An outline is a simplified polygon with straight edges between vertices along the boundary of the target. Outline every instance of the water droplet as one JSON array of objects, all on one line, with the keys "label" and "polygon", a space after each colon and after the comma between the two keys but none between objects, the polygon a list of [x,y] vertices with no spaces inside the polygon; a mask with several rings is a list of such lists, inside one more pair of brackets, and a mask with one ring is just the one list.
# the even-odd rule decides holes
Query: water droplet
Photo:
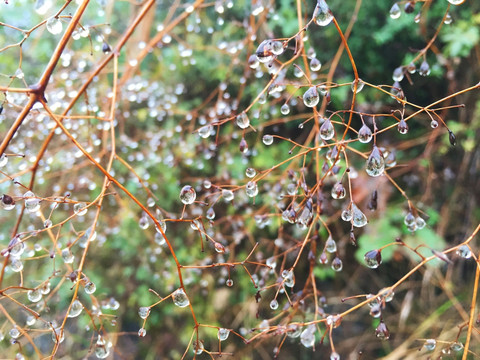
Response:
[{"label": "water droplet", "polygon": [[358,138],[361,143],[366,143],[370,142],[373,137],[372,131],[370,129],[366,124],[363,124],[358,133]]},{"label": "water droplet", "polygon": [[8,162],[8,158],[5,153],[0,156],[0,168],[5,166]]},{"label": "water droplet", "polygon": [[431,70],[429,65],[427,61],[425,59],[421,64],[420,68],[419,69],[419,74],[422,76],[428,76],[430,74]]},{"label": "water droplet", "polygon": [[65,248],[64,250],[63,248],[61,255],[64,262],[64,263],[68,264],[73,263],[74,259],[74,255],[71,252],[69,248]]},{"label": "water droplet", "polygon": [[466,259],[470,259],[472,257],[472,253],[468,245],[462,245],[456,250],[456,254]]},{"label": "water droplet", "polygon": [[50,289],[51,285],[49,281],[45,283],[39,288],[39,289],[42,294],[42,295],[46,295],[50,293],[51,287]]},{"label": "water droplet", "polygon": [[290,108],[288,104],[284,104],[282,105],[280,110],[283,115],[286,115],[290,113]]},{"label": "water droplet", "polygon": [[408,212],[404,219],[404,224],[407,226],[411,226],[415,224],[416,220],[416,219],[412,213],[410,212]]},{"label": "water droplet", "polygon": [[52,225],[52,221],[50,219],[46,219],[44,222],[44,228],[50,228]]},{"label": "water droplet", "polygon": [[343,263],[341,259],[337,257],[335,257],[332,262],[331,265],[331,267],[334,271],[339,272],[343,269]]},{"label": "water droplet", "polygon": [[329,140],[333,138],[335,134],[334,127],[330,120],[329,119],[325,119],[319,130],[319,134],[322,140]]},{"label": "water droplet", "polygon": [[24,71],[23,73],[22,69],[18,68],[15,73],[14,76],[19,79],[23,79],[24,77]]},{"label": "water droplet", "polygon": [[336,352],[332,352],[330,356],[330,360],[340,360],[340,355]]},{"label": "water droplet", "polygon": [[32,289],[27,292],[27,296],[29,300],[30,301],[34,303],[39,302],[42,298],[42,294],[39,289]]},{"label": "water droplet", "polygon": [[226,284],[228,287],[232,287],[233,285],[233,281],[232,279],[228,279],[226,280]]},{"label": "water droplet", "polygon": [[233,191],[224,189],[223,191],[222,189],[222,196],[224,199],[224,200],[228,202],[233,200],[234,199],[234,195]]},{"label": "water droplet", "polygon": [[347,208],[342,211],[341,217],[344,221],[348,222],[352,220],[352,214],[353,216],[351,209]]},{"label": "water droplet", "polygon": [[383,321],[380,321],[380,322],[375,331],[376,337],[377,337],[383,340],[388,340],[390,337],[390,333],[388,329],[388,328]]},{"label": "water droplet", "polygon": [[300,336],[300,340],[303,346],[307,348],[313,347],[313,346],[315,342],[315,334],[316,328],[314,324],[310,324],[306,329],[302,331]]},{"label": "water droplet", "polygon": [[425,349],[431,351],[435,349],[436,345],[436,340],[434,339],[427,339],[424,344]]},{"label": "water droplet", "polygon": [[107,42],[103,42],[102,47],[102,52],[105,54],[109,54],[112,50],[110,46]]},{"label": "water droplet", "polygon": [[398,19],[401,15],[401,10],[398,4],[396,2],[391,8],[389,13],[391,18],[394,19]]},{"label": "water droplet", "polygon": [[319,95],[315,86],[312,86],[304,93],[303,97],[303,101],[306,107],[314,107],[318,104],[319,100]]},{"label": "water droplet", "polygon": [[230,330],[223,328],[219,328],[218,331],[217,336],[220,341],[224,341],[229,337],[230,331]]},{"label": "water droplet", "polygon": [[413,1],[409,1],[405,4],[404,9],[405,13],[410,14],[414,12],[415,8],[415,2]]},{"label": "water droplet", "polygon": [[140,307],[139,310],[139,315],[142,319],[146,319],[149,316],[150,312],[150,307]]},{"label": "water droplet", "polygon": [[237,116],[235,121],[236,121],[237,126],[242,129],[245,129],[249,127],[250,125],[250,121],[246,113],[244,112],[243,112]]},{"label": "water droplet", "polygon": [[202,127],[198,130],[198,133],[201,138],[208,138],[211,134],[211,130],[212,132],[213,126],[211,125],[206,125]]},{"label": "water droplet", "polygon": [[337,248],[335,240],[330,236],[329,236],[326,242],[325,246],[325,250],[330,253],[333,253],[337,251]]},{"label": "water droplet", "polygon": [[99,333],[95,347],[95,354],[97,358],[103,359],[108,357],[110,352],[110,344],[111,343],[107,344],[106,343],[102,336]]},{"label": "water droplet", "polygon": [[363,212],[353,203],[352,204],[352,222],[353,226],[357,227],[361,227],[365,226],[368,222],[367,218]]},{"label": "water droplet", "polygon": [[252,178],[256,176],[256,170],[253,168],[248,168],[247,167],[246,172],[245,171],[247,177]]},{"label": "water droplet", "polygon": [[275,56],[272,50],[272,41],[270,40],[264,40],[258,47],[255,53],[257,60],[262,63],[268,63],[272,61],[275,57]]},{"label": "water droplet", "polygon": [[284,51],[284,43],[280,41],[273,41],[272,40],[271,47],[273,54],[277,56],[282,54]]},{"label": "water droplet", "polygon": [[431,128],[433,128],[433,129],[437,128],[439,124],[438,121],[434,120],[432,120],[430,124]]},{"label": "water droplet", "polygon": [[258,187],[256,182],[254,181],[249,181],[246,185],[246,192],[247,196],[251,197],[255,197],[258,193]]},{"label": "water droplet", "polygon": [[92,282],[90,281],[85,284],[84,289],[85,293],[91,295],[89,294],[93,294],[96,290],[96,285]]},{"label": "water droplet", "polygon": [[196,197],[196,193],[194,188],[193,187],[189,185],[186,185],[181,189],[179,197],[183,204],[187,205],[191,204],[195,201]]},{"label": "water droplet", "polygon": [[451,344],[450,347],[452,350],[457,352],[462,350],[464,347],[462,343],[460,342],[455,342]]},{"label": "water droplet", "polygon": [[313,17],[316,24],[320,26],[327,26],[333,19],[333,15],[330,10],[325,0],[317,0],[317,4],[314,13]]},{"label": "water droplet", "polygon": [[320,61],[315,57],[313,57],[310,61],[310,69],[315,72],[320,70],[322,65]]},{"label": "water droplet", "polygon": [[292,287],[294,286],[295,282],[295,277],[293,271],[293,269],[289,270],[283,270],[281,275],[284,280],[284,282],[285,286],[293,288]]},{"label": "water droplet", "polygon": [[376,145],[374,145],[372,151],[369,156],[366,163],[366,170],[367,174],[373,177],[379,176],[383,174],[385,167],[385,161],[382,153],[378,148]]},{"label": "water droplet", "polygon": [[77,299],[75,299],[72,304],[70,308],[70,310],[67,317],[72,318],[74,318],[80,315],[83,310],[83,306],[81,302]]},{"label": "water droplet", "polygon": [[272,144],[274,139],[272,135],[267,135],[269,134],[262,136],[262,142],[266,145],[268,146]]},{"label": "water droplet", "polygon": [[61,33],[63,28],[63,27],[62,23],[60,19],[55,17],[51,17],[47,20],[46,25],[47,30],[50,32],[50,33],[55,35]]},{"label": "water droplet", "polygon": [[404,70],[402,66],[395,68],[393,72],[392,78],[395,82],[399,82],[403,80],[404,76]]},{"label": "water droplet", "polygon": [[13,198],[10,196],[5,194],[1,196],[0,201],[1,207],[5,210],[9,211],[15,208],[15,202]]},{"label": "water droplet", "polygon": [[77,216],[82,216],[86,214],[88,210],[86,203],[82,202],[80,202],[75,204],[73,209],[75,214],[79,215]]},{"label": "water droplet", "polygon": [[275,299],[273,299],[270,303],[270,307],[273,311],[274,310],[278,309],[279,305],[277,300]]},{"label": "water droplet", "polygon": [[451,13],[447,13],[447,15],[446,15],[444,20],[444,24],[448,25],[452,23],[453,20],[451,15],[449,14]]},{"label": "water droplet", "polygon": [[455,146],[456,144],[456,137],[452,131],[450,130],[448,130],[449,134],[449,141],[452,146]]},{"label": "water droplet", "polygon": [[319,262],[324,265],[328,263],[328,257],[324,250],[319,258]]},{"label": "water droplet", "polygon": [[11,330],[10,328],[9,334],[12,339],[17,339],[21,334],[17,327],[15,325]]},{"label": "water droplet", "polygon": [[342,183],[337,183],[332,187],[331,194],[332,198],[337,199],[343,199],[346,195],[346,190],[343,185]]},{"label": "water droplet", "polygon": [[407,134],[409,129],[409,128],[405,120],[403,119],[401,119],[398,124],[397,127],[398,130],[400,134]]},{"label": "water droplet", "polygon": [[360,79],[357,80],[359,81],[353,81],[351,85],[351,89],[353,93],[355,89],[355,84],[357,84],[356,93],[358,93],[362,91],[364,87],[365,83]]},{"label": "water droplet", "polygon": [[36,198],[33,192],[29,191],[27,191],[23,196],[25,200],[25,206],[28,212],[33,213],[37,212],[40,208],[40,200]]},{"label": "water droplet", "polygon": [[185,307],[189,305],[190,303],[188,298],[186,294],[182,288],[179,288],[172,294],[172,298],[175,305],[181,307]]},{"label": "water droplet", "polygon": [[257,16],[263,12],[264,11],[264,7],[262,1],[263,0],[253,0],[252,5],[252,12],[251,12],[253,16]]},{"label": "water droplet", "polygon": [[250,68],[255,69],[259,67],[260,63],[256,55],[253,54],[249,57],[248,62]]},{"label": "water droplet", "polygon": [[415,222],[417,229],[423,229],[426,225],[426,223],[424,219],[419,216],[418,215],[415,219]]},{"label": "water droplet", "polygon": [[453,5],[458,5],[462,4],[465,0],[448,0],[449,3]]},{"label": "water droplet", "polygon": [[138,331],[138,336],[141,337],[145,337],[147,332],[146,333],[146,329],[144,328],[140,328]]},{"label": "water droplet", "polygon": [[139,227],[144,230],[146,230],[149,226],[149,220],[145,213],[140,217],[139,222]]},{"label": "water droplet", "polygon": [[55,343],[61,343],[63,342],[65,337],[64,335],[64,331],[60,328],[57,328],[52,331],[52,341]]},{"label": "water droplet", "polygon": [[11,258],[10,266],[13,272],[19,272],[23,270],[23,264],[21,260],[17,258]]},{"label": "water droplet", "polygon": [[367,266],[370,268],[374,269],[379,267],[382,262],[381,252],[379,250],[375,249],[367,252],[364,256],[364,260]]}]

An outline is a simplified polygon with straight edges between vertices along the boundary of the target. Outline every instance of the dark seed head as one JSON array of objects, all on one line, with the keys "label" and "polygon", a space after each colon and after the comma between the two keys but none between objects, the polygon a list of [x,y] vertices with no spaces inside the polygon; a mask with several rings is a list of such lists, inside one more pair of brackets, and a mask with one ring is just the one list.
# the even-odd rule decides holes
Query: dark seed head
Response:
[{"label": "dark seed head", "polygon": [[456,137],[452,131],[451,130],[447,130],[449,131],[449,140],[451,145],[454,146],[456,145]]}]

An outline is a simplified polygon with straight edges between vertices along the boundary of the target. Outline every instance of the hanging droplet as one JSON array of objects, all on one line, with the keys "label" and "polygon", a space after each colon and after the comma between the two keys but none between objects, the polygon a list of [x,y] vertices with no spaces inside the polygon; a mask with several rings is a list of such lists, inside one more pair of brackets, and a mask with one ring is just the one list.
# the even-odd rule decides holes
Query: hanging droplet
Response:
[{"label": "hanging droplet", "polygon": [[399,133],[402,134],[407,134],[409,129],[409,128],[405,120],[403,119],[401,119],[398,124],[397,127]]},{"label": "hanging droplet", "polygon": [[437,121],[433,119],[430,124],[431,128],[435,129],[436,128],[437,128],[439,124],[438,121]]},{"label": "hanging droplet", "polygon": [[331,267],[334,271],[339,272],[343,269],[343,263],[341,259],[337,257],[335,257],[332,262]]},{"label": "hanging droplet", "polygon": [[249,127],[250,125],[250,121],[246,113],[244,112],[243,112],[237,116],[235,121],[236,121],[237,126],[242,129],[245,129]]},{"label": "hanging droplet", "polygon": [[290,112],[290,108],[288,104],[284,104],[282,105],[280,110],[283,115],[288,115]]},{"label": "hanging droplet", "polygon": [[269,135],[267,134],[262,137],[262,142],[266,145],[268,146],[272,144],[274,139],[272,135]]},{"label": "hanging droplet", "polygon": [[18,68],[15,73],[14,76],[15,77],[19,79],[23,79],[24,77],[24,71],[23,73],[22,69]]},{"label": "hanging droplet", "polygon": [[75,299],[72,304],[70,308],[70,310],[67,316],[67,317],[72,318],[74,318],[80,315],[83,310],[83,306],[81,302],[77,299]]},{"label": "hanging droplet", "polygon": [[352,204],[352,222],[353,226],[357,227],[361,227],[365,226],[368,222],[367,218],[363,212],[353,203]]},{"label": "hanging droplet", "polygon": [[284,43],[280,41],[272,41],[271,44],[271,50],[273,54],[277,56],[282,54],[284,51]]},{"label": "hanging droplet", "polygon": [[233,191],[224,189],[223,191],[222,189],[222,196],[224,199],[224,200],[228,202],[233,200],[234,199],[234,195]]},{"label": "hanging droplet", "polygon": [[426,223],[424,219],[419,216],[418,215],[415,219],[415,224],[417,229],[423,229],[426,225]]},{"label": "hanging droplet", "polygon": [[219,328],[218,331],[217,336],[220,341],[224,341],[229,337],[230,331],[230,330],[223,328]]},{"label": "hanging droplet", "polygon": [[108,357],[110,352],[110,344],[107,344],[101,335],[99,333],[95,347],[95,354],[97,358],[103,359]]},{"label": "hanging droplet", "polygon": [[455,351],[456,352],[461,351],[464,347],[462,343],[457,341],[457,342],[452,343],[450,346],[451,350]]},{"label": "hanging droplet", "polygon": [[1,198],[0,199],[0,203],[2,207],[3,210],[5,210],[9,211],[15,208],[15,200],[9,195],[3,194]]},{"label": "hanging droplet", "polygon": [[181,307],[185,307],[189,305],[190,303],[188,298],[186,294],[182,288],[179,288],[172,294],[172,298],[175,305]]},{"label": "hanging droplet", "polygon": [[140,307],[138,312],[140,317],[143,319],[145,319],[149,316],[150,312],[150,307]]},{"label": "hanging droplet", "polygon": [[194,188],[193,187],[189,185],[186,185],[181,189],[180,194],[180,200],[181,200],[183,204],[187,205],[191,204],[195,201],[196,197],[196,193]]},{"label": "hanging droplet", "polygon": [[23,196],[25,199],[25,208],[26,208],[28,212],[33,213],[37,212],[40,208],[40,200],[36,198],[35,197],[34,193],[30,191],[27,191]]},{"label": "hanging droplet", "polygon": [[277,300],[275,299],[273,299],[270,303],[270,307],[273,311],[274,310],[278,309],[279,305]]},{"label": "hanging droplet", "polygon": [[328,6],[325,0],[317,0],[317,4],[314,13],[313,17],[316,24],[320,26],[327,26],[333,19],[333,15]]},{"label": "hanging droplet", "polygon": [[424,344],[425,349],[431,351],[435,349],[436,345],[436,340],[434,339],[427,339]]},{"label": "hanging droplet", "polygon": [[253,0],[252,3],[252,9],[251,13],[253,16],[257,16],[263,12],[264,11],[264,7],[262,1],[263,0]]},{"label": "hanging droplet", "polygon": [[47,20],[46,25],[46,27],[47,29],[50,33],[55,35],[61,33],[63,27],[62,23],[60,19],[55,17],[51,17]]},{"label": "hanging droplet", "polygon": [[312,325],[307,326],[307,328],[301,332],[300,336],[300,340],[303,346],[307,348],[313,347],[313,346],[315,342],[315,334],[316,328],[314,324],[310,324]]},{"label": "hanging droplet", "polygon": [[381,320],[375,331],[376,337],[377,337],[382,340],[388,340],[390,337],[390,333],[386,324],[382,321]]},{"label": "hanging droplet", "polygon": [[31,302],[35,303],[41,300],[42,298],[42,294],[39,289],[32,289],[34,290],[29,290],[27,293],[27,297]]},{"label": "hanging droplet", "polygon": [[342,183],[337,183],[332,187],[331,194],[332,198],[337,199],[343,199],[346,195],[346,190],[343,185]]},{"label": "hanging droplet", "polygon": [[255,53],[257,60],[262,63],[268,63],[272,61],[275,57],[275,56],[272,50],[272,41],[270,40],[264,40],[258,47]]},{"label": "hanging droplet", "polygon": [[59,328],[57,328],[52,331],[52,339],[54,343],[61,343],[64,341],[64,337],[65,338],[63,329]]},{"label": "hanging droplet", "polygon": [[23,253],[26,247],[24,242],[20,241],[18,236],[15,236],[10,242],[8,246],[9,252],[10,255],[14,257],[20,257]]},{"label": "hanging droplet", "polygon": [[335,253],[337,250],[337,246],[335,240],[330,236],[329,236],[325,244],[325,250],[330,253]]},{"label": "hanging droplet", "polygon": [[5,166],[8,162],[8,158],[5,153],[0,156],[0,168]]},{"label": "hanging droplet", "polygon": [[149,226],[149,220],[145,213],[144,216],[143,214],[139,220],[139,227],[144,230],[146,230]]},{"label": "hanging droplet", "polygon": [[456,144],[456,137],[452,131],[450,130],[448,130],[449,134],[449,141],[452,146],[455,146]]},{"label": "hanging droplet", "polygon": [[396,68],[395,69],[393,72],[393,73],[392,77],[395,82],[399,82],[403,80],[404,76],[404,70],[402,66]]},{"label": "hanging droplet", "polygon": [[63,248],[61,255],[64,262],[64,263],[68,264],[73,263],[74,259],[74,255],[72,254],[70,249],[69,248],[65,248],[64,250]]},{"label": "hanging droplet", "polygon": [[427,61],[425,60],[424,60],[421,65],[419,69],[419,74],[422,76],[428,76],[430,74],[431,70],[429,65]]},{"label": "hanging droplet", "polygon": [[342,220],[348,222],[352,220],[352,210],[349,208],[343,210],[341,216]]},{"label": "hanging droplet", "polygon": [[449,3],[453,5],[458,5],[462,4],[465,0],[448,0]]},{"label": "hanging droplet", "polygon": [[320,61],[315,57],[313,57],[310,61],[310,69],[315,72],[320,70],[322,65]]},{"label": "hanging droplet", "polygon": [[227,279],[226,282],[226,286],[231,287],[233,286],[233,280],[231,279]]},{"label": "hanging droplet", "polygon": [[252,178],[256,176],[256,170],[253,168],[249,168],[251,167],[247,168],[245,173],[247,177]]},{"label": "hanging droplet", "polygon": [[391,18],[394,19],[398,19],[401,15],[401,10],[398,4],[399,3],[395,3],[391,8],[389,13]]},{"label": "hanging droplet", "polygon": [[44,222],[44,228],[46,228],[46,229],[51,227],[52,225],[52,221],[50,219],[46,219]]},{"label": "hanging droplet", "polygon": [[324,265],[328,263],[328,257],[324,250],[319,258],[319,262]]},{"label": "hanging droplet", "polygon": [[255,69],[259,67],[260,63],[258,60],[257,56],[254,54],[253,54],[249,57],[248,62],[248,64],[251,69]]},{"label": "hanging droplet", "polygon": [[239,145],[239,149],[241,153],[246,153],[248,150],[248,145],[244,137],[242,137],[242,138]]},{"label": "hanging droplet", "polygon": [[145,337],[147,333],[145,327],[144,329],[143,327],[139,329],[138,332],[138,336],[141,337]]},{"label": "hanging droplet", "polygon": [[82,216],[86,214],[88,210],[86,203],[82,202],[80,202],[74,204],[74,213],[78,215],[78,216]]},{"label": "hanging droplet", "polygon": [[358,133],[358,138],[361,143],[366,143],[370,142],[373,137],[372,131],[370,129],[366,124],[363,124]]},{"label": "hanging droplet", "polygon": [[13,272],[19,272],[23,270],[23,264],[21,260],[17,258],[11,258],[10,266]]},{"label": "hanging droplet", "polygon": [[318,104],[319,100],[319,95],[315,86],[312,86],[304,93],[303,97],[303,101],[306,107],[314,107]]},{"label": "hanging droplet", "polygon": [[447,13],[444,20],[444,24],[448,25],[452,23],[453,20],[451,15],[449,14],[451,13]]},{"label": "hanging droplet", "polygon": [[93,294],[96,290],[96,285],[92,282],[90,281],[85,284],[84,289],[85,293],[91,295],[89,294]]},{"label": "hanging droplet", "polygon": [[246,192],[247,196],[252,197],[256,197],[254,196],[258,195],[258,187],[256,182],[255,181],[251,181],[246,184]]},{"label": "hanging droplet", "polygon": [[378,148],[376,145],[374,145],[372,151],[369,156],[366,163],[366,170],[367,174],[373,177],[379,176],[383,174],[385,167],[385,161],[382,153]]},{"label": "hanging droplet", "polygon": [[213,126],[211,125],[204,125],[206,126],[202,126],[198,131],[199,136],[204,139],[209,137],[211,134],[211,130],[212,132]]},{"label": "hanging droplet", "polygon": [[358,93],[362,91],[364,87],[365,83],[360,79],[357,80],[359,81],[353,81],[351,85],[351,89],[353,93],[355,90],[355,83],[356,85],[356,93]]},{"label": "hanging droplet", "polygon": [[104,41],[102,45],[102,51],[104,54],[108,54],[111,53],[112,50],[110,45],[106,42]]},{"label": "hanging droplet", "polygon": [[411,226],[415,224],[416,223],[416,219],[414,215],[410,212],[408,212],[404,219],[404,222],[406,226]]},{"label": "hanging droplet", "polygon": [[364,260],[367,266],[370,268],[374,269],[379,267],[382,262],[381,252],[379,250],[373,249],[375,250],[368,251],[364,256]]},{"label": "hanging droplet", "polygon": [[14,325],[14,326],[11,330],[10,328],[9,334],[12,339],[17,339],[21,334],[21,333],[18,329],[16,325]]},{"label": "hanging droplet", "polygon": [[468,245],[462,245],[456,250],[456,254],[461,257],[466,259],[470,259],[472,257],[472,253]]},{"label": "hanging droplet", "polygon": [[334,127],[330,120],[328,119],[326,119],[321,126],[319,130],[319,134],[322,139],[325,140],[329,140],[333,138],[335,134]]}]

